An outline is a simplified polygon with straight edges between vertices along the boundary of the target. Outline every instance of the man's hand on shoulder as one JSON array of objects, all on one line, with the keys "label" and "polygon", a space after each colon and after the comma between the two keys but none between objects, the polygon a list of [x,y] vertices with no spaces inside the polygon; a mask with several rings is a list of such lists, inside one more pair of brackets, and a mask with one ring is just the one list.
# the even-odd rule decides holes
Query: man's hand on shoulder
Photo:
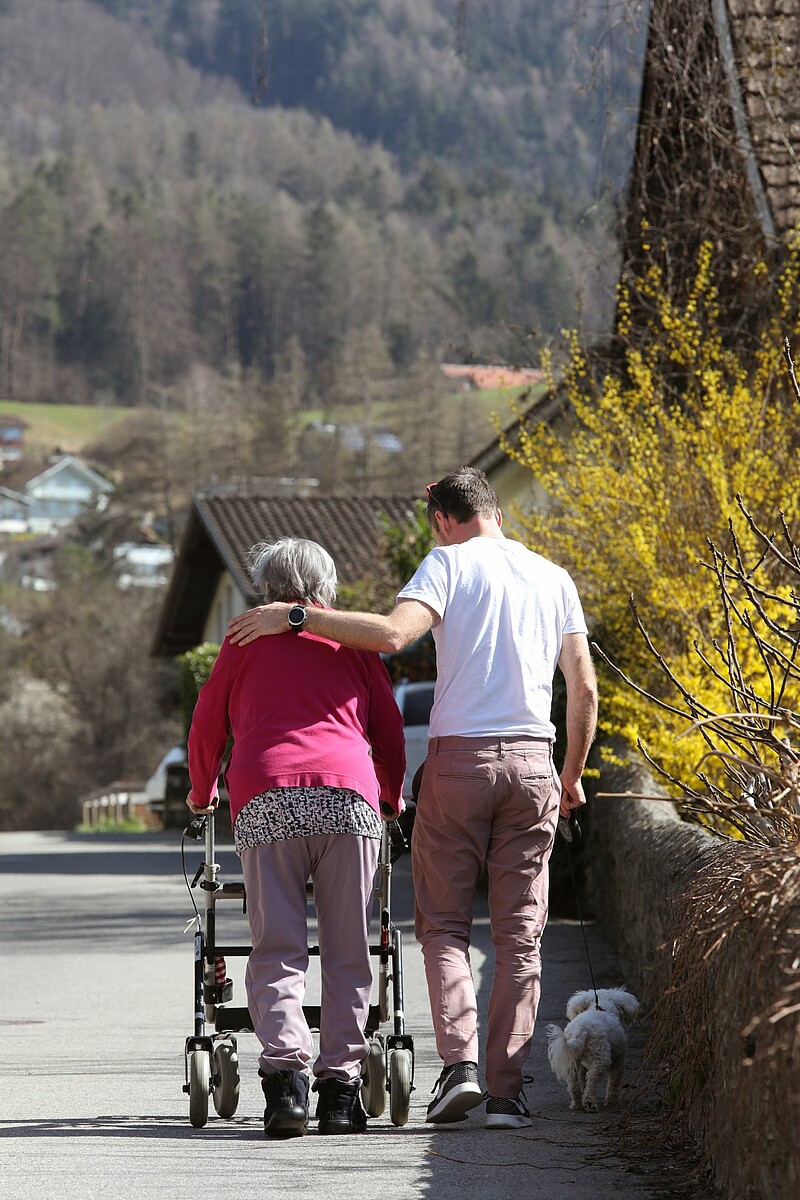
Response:
[{"label": "man's hand on shoulder", "polygon": [[293,605],[283,602],[272,602],[274,603],[253,608],[235,617],[228,623],[227,636],[233,645],[246,645],[260,637],[283,633],[289,630],[287,615]]}]

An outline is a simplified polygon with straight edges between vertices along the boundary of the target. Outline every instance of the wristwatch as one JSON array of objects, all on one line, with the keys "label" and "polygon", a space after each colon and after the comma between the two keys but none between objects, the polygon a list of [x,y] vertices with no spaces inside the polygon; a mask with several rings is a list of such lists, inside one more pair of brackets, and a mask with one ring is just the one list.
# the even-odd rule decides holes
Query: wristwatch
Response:
[{"label": "wristwatch", "polygon": [[307,619],[307,612],[305,607],[299,604],[292,607],[287,614],[287,619],[290,629],[297,634],[304,626]]}]

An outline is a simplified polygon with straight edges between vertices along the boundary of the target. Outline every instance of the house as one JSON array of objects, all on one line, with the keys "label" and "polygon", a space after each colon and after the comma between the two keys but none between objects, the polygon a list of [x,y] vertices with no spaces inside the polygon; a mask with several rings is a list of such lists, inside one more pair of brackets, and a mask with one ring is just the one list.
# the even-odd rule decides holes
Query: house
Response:
[{"label": "house", "polygon": [[0,469],[5,463],[18,461],[23,457],[24,447],[24,431],[29,427],[29,423],[16,416],[2,414],[0,418]]},{"label": "house", "polygon": [[564,419],[566,409],[564,397],[558,389],[549,389],[534,398],[520,418],[515,420],[503,430],[503,436],[499,435],[475,456],[468,465],[484,471],[494,488],[501,508],[508,516],[514,506],[526,512],[547,505],[547,495],[536,481],[530,470],[511,459],[502,447],[503,438],[512,446],[518,444],[521,432],[524,427],[541,422],[553,423]]},{"label": "house", "polygon": [[543,381],[543,373],[540,369],[513,367],[498,365],[463,364],[440,364],[441,373],[455,386],[465,390],[499,390],[505,388],[516,388],[536,385]]},{"label": "house", "polygon": [[8,542],[0,555],[0,580],[38,592],[49,592],[55,590],[54,565],[60,542],[57,537],[44,534]]},{"label": "house", "polygon": [[327,453],[330,454],[330,444],[332,440],[336,446],[355,453],[363,452],[369,447],[380,450],[387,454],[396,454],[402,451],[403,445],[397,435],[386,429],[377,427],[368,427],[353,423],[345,423],[339,424],[317,420],[312,420],[306,425],[304,431],[304,442],[313,434],[319,435],[325,444]]},{"label": "house", "polygon": [[30,498],[9,488],[0,486],[0,533],[7,533],[11,534],[27,532],[30,527],[30,514],[33,502]]},{"label": "house", "polygon": [[701,240],[712,242],[723,314],[730,313],[733,325],[741,326],[743,311],[761,303],[759,280],[752,270],[758,260],[770,260],[800,223],[800,74],[796,68],[800,46],[800,8],[786,0],[652,0],[632,174],[628,191],[623,243],[623,280],[634,286],[635,301],[646,310],[649,301],[634,284],[654,261],[664,270],[668,288],[677,290],[692,274]]},{"label": "house", "polygon": [[338,491],[345,479],[371,490],[373,477],[384,478],[392,460],[405,449],[400,438],[388,428],[365,423],[312,420],[304,425],[297,447],[298,457],[307,471],[328,491]]},{"label": "house", "polygon": [[224,489],[217,492],[203,492],[196,494],[182,537],[161,611],[152,651],[157,656],[175,656],[205,641],[222,643],[230,619],[262,599],[254,591],[246,569],[246,555],[254,544],[284,536],[301,537],[320,542],[334,558],[341,583],[354,584],[376,572],[376,547],[380,534],[379,513],[384,513],[394,525],[405,523],[413,509],[415,498],[399,496],[318,497],[245,494]]},{"label": "house", "polygon": [[106,506],[108,496],[114,489],[114,485],[87,465],[77,456],[66,454],[56,459],[47,469],[27,479],[24,485],[24,493],[31,502],[30,515],[31,528],[40,531],[49,531],[68,524],[87,509]]},{"label": "house", "polygon": [[[748,327],[747,315],[765,301],[753,268],[758,260],[774,260],[800,223],[800,76],[796,66],[800,52],[800,5],[783,0],[652,0],[634,153],[624,218],[621,278],[632,290],[634,331],[646,323],[652,302],[636,283],[654,262],[663,268],[666,286],[674,292],[693,276],[701,241],[713,242],[722,316],[739,334]],[[507,459],[497,438],[471,461],[487,472],[504,508],[547,503],[528,471]],[[559,420],[566,410],[557,396],[533,396],[524,421]],[[614,359],[621,349],[615,338],[590,350],[599,365]],[[512,441],[519,437],[520,422],[513,422],[505,432]]]},{"label": "house", "polygon": [[137,587],[155,588],[165,586],[169,578],[169,571],[174,560],[174,554],[171,545],[125,542],[117,545],[113,548],[113,556],[116,568],[118,586],[122,588]]}]

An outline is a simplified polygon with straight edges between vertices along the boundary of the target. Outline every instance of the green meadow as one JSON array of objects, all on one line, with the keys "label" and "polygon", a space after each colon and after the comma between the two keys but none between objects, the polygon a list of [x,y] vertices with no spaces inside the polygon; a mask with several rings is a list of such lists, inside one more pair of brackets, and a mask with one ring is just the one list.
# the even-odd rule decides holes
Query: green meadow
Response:
[{"label": "green meadow", "polygon": [[[113,426],[132,417],[153,410],[142,408],[17,402],[0,400],[0,416],[14,415],[28,424],[24,432],[25,457],[35,460],[43,459],[57,452],[79,453],[106,434]],[[453,392],[451,405],[444,404],[438,417],[443,427],[458,422],[459,397],[468,398],[473,418],[481,424],[485,421],[485,445],[493,440],[495,433],[491,418],[495,413],[503,426],[511,421],[510,401],[521,392],[528,391],[528,403],[541,395],[544,386],[540,384],[531,389],[502,389],[463,393]],[[340,406],[337,410],[304,410],[299,416],[298,428],[316,419],[358,422],[362,416],[361,406]],[[392,428],[397,416],[397,402],[378,402],[373,406],[372,421]],[[482,447],[474,446],[475,452]]]},{"label": "green meadow", "polygon": [[0,401],[0,416],[15,416],[27,423],[24,433],[25,456],[35,459],[52,454],[59,450],[68,453],[80,453],[84,447],[97,440],[114,425],[134,414],[137,409],[78,405],[69,405]]}]

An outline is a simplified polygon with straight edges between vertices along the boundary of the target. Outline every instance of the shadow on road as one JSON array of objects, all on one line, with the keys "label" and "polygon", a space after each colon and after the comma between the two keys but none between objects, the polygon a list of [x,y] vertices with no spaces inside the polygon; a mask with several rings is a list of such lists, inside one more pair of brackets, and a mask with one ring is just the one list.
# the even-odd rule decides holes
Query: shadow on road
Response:
[{"label": "shadow on road", "polygon": [[[180,876],[181,838],[179,833],[167,834],[162,833],[119,835],[106,834],[90,835],[60,833],[38,835],[36,847],[30,852],[0,854],[0,869],[3,875],[117,875]],[[226,870],[239,874],[238,861],[232,846],[218,846],[219,857]],[[186,841],[186,860],[198,858],[195,841]]]}]

